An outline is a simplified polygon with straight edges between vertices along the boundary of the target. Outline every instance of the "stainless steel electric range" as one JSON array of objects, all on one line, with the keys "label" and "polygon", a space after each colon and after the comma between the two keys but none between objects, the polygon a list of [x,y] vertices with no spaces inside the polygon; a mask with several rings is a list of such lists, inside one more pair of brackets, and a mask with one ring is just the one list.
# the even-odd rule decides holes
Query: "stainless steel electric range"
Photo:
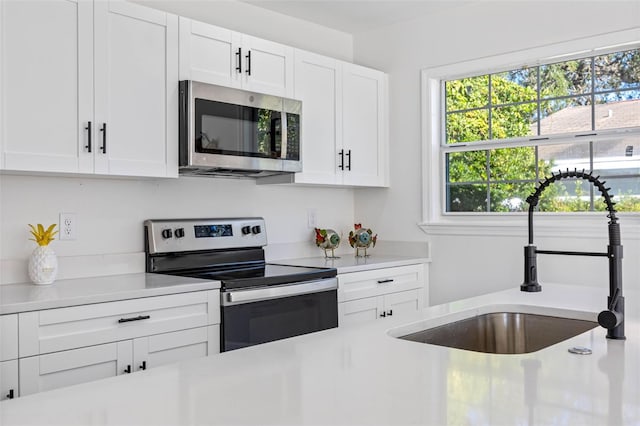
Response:
[{"label": "stainless steel electric range", "polygon": [[145,234],[146,272],[216,280],[221,281],[221,352],[336,327],[338,323],[337,304],[337,271],[333,268],[317,268],[265,263],[264,248],[267,244],[266,230],[264,218],[245,218],[146,220],[144,224]]}]

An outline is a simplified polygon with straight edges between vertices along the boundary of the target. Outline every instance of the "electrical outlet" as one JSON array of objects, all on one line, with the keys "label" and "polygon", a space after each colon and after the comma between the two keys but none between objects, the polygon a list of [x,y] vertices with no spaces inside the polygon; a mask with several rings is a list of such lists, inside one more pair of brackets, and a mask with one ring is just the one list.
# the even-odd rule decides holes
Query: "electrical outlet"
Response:
[{"label": "electrical outlet", "polygon": [[313,228],[317,227],[317,213],[316,209],[307,209],[307,218],[308,226],[309,228]]},{"label": "electrical outlet", "polygon": [[75,213],[59,213],[59,240],[76,240],[77,236],[77,221]]}]

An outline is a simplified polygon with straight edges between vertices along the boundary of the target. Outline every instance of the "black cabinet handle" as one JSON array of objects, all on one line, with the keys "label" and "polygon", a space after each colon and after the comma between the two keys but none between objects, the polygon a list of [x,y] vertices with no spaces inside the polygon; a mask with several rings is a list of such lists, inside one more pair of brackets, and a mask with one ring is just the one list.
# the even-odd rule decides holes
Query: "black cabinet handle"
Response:
[{"label": "black cabinet handle", "polygon": [[391,310],[390,309],[387,313],[388,316],[392,316],[393,315],[393,311]]},{"label": "black cabinet handle", "polygon": [[6,396],[7,399],[14,399],[14,390],[12,389],[10,389],[8,394]]},{"label": "black cabinet handle", "polygon": [[251,51],[248,51],[247,56],[246,54],[247,62],[247,66],[246,71],[247,75],[251,76]]},{"label": "black cabinet handle", "polygon": [[131,373],[131,365],[127,365],[127,367],[124,371],[124,373],[129,374]]},{"label": "black cabinet handle", "polygon": [[383,311],[380,315],[380,317],[386,317],[387,316],[386,312]]},{"label": "black cabinet handle", "polygon": [[147,366],[146,365],[146,361],[143,361],[141,365],[139,367],[140,370],[146,370]]},{"label": "black cabinet handle", "polygon": [[338,167],[340,170],[344,170],[344,150],[340,150],[339,154],[340,156],[340,163]]},{"label": "black cabinet handle", "polygon": [[238,73],[242,73],[242,54],[241,47],[239,47],[237,52],[235,54],[237,57],[237,64],[236,68],[235,68]]},{"label": "black cabinet handle", "polygon": [[103,125],[101,129],[99,130],[102,132],[102,136],[103,142],[102,146],[100,149],[105,155],[106,153],[106,142],[107,138],[106,123],[103,123]]},{"label": "black cabinet handle", "polygon": [[128,318],[122,318],[118,320],[118,323],[122,323],[136,321],[150,319],[150,315],[140,315],[140,316]]},{"label": "black cabinet handle", "polygon": [[384,279],[382,280],[381,280],[376,281],[380,284],[392,282],[395,280],[393,279]]},{"label": "black cabinet handle", "polygon": [[85,128],[88,132],[87,141],[88,142],[86,146],[84,147],[88,150],[86,151],[90,153],[92,152],[92,123],[90,120]]},{"label": "black cabinet handle", "polygon": [[350,171],[351,169],[351,150],[348,150],[347,154],[346,155],[348,158],[348,163],[346,167],[346,169]]}]

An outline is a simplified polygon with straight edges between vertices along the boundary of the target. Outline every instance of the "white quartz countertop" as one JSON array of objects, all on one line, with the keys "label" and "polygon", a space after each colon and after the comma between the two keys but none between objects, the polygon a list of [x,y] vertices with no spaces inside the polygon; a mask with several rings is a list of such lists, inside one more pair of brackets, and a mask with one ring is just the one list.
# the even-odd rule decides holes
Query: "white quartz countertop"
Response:
[{"label": "white quartz countertop", "polygon": [[163,295],[220,288],[220,282],[207,280],[149,273],[129,274],[60,280],[48,285],[37,285],[29,283],[0,285],[0,314],[6,314],[87,304]]},{"label": "white quartz countertop", "polygon": [[376,254],[366,257],[357,257],[352,254],[342,254],[337,258],[333,259],[322,257],[324,256],[290,259],[283,259],[271,261],[268,263],[297,266],[318,267],[328,267],[337,269],[338,274],[385,268],[431,262],[429,258],[394,256],[376,255]]},{"label": "white quartz countertop", "polygon": [[[595,318],[606,302],[607,289],[545,284],[541,293],[523,293],[517,288],[428,308],[413,314],[389,317],[363,325],[338,328],[112,378],[0,402],[0,423],[6,426],[22,424],[111,425],[217,424],[222,425],[389,425],[416,424],[430,425],[461,424],[485,425],[550,424],[575,425],[640,425],[640,323],[637,308],[638,294],[627,293],[626,341],[605,339],[606,330],[599,327],[560,343],[532,353],[517,355],[486,354],[400,340],[390,336],[396,328],[418,329],[450,319],[458,319],[484,312],[509,309],[534,313],[562,313],[575,318]],[[573,355],[566,350],[574,345],[592,348],[593,355]]]}]

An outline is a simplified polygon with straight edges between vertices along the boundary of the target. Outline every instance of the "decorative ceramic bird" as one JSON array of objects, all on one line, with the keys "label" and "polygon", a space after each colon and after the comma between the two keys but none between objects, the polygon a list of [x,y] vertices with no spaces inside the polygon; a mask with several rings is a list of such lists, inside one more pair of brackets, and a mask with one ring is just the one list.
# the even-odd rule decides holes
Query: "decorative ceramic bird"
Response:
[{"label": "decorative ceramic bird", "polygon": [[370,256],[367,253],[367,249],[372,246],[375,247],[377,240],[377,234],[373,235],[372,229],[367,228],[363,228],[361,224],[354,224],[354,231],[350,231],[349,236],[349,242],[351,246],[356,249],[356,256],[361,257],[358,250],[363,249],[364,251],[364,257]]},{"label": "decorative ceramic bird", "polygon": [[[315,239],[316,245],[324,250],[326,258],[340,258],[335,256],[334,251],[339,245],[341,241],[341,237],[337,232],[332,229],[325,229],[315,228]],[[328,255],[327,250],[331,250],[331,256]]]}]

